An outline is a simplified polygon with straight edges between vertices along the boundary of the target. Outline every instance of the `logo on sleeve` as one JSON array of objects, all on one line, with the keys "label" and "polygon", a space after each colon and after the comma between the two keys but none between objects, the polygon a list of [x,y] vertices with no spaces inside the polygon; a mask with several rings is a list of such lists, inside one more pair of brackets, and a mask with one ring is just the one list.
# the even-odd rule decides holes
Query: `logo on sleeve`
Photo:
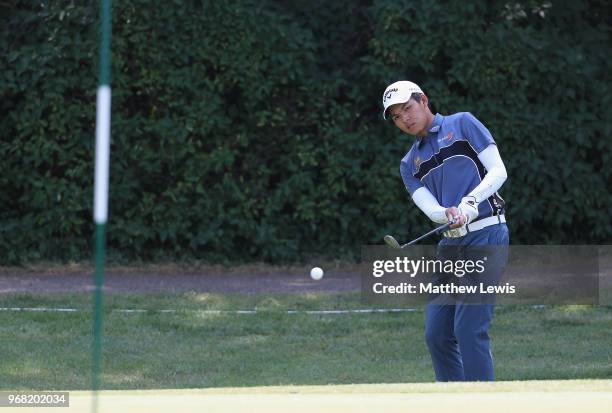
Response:
[{"label": "logo on sleeve", "polygon": [[452,140],[454,136],[454,134],[452,131],[448,133],[443,137],[441,139],[440,137],[438,141],[441,142],[448,142]]},{"label": "logo on sleeve", "polygon": [[417,156],[414,161],[415,166],[418,170],[422,162],[422,159],[418,156]]}]

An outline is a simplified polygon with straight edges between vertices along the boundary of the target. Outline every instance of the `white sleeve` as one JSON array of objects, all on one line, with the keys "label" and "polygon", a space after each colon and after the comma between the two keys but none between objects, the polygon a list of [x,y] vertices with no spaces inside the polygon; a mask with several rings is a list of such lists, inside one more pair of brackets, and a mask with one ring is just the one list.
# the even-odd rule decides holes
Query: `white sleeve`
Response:
[{"label": "white sleeve", "polygon": [[475,196],[476,202],[480,202],[486,199],[492,195],[500,188],[507,178],[507,173],[505,167],[498,150],[497,145],[491,144],[478,154],[478,158],[486,169],[487,172],[484,178],[477,187],[472,190],[467,196]]},{"label": "white sleeve", "polygon": [[438,202],[431,192],[425,187],[421,187],[414,191],[412,198],[416,205],[433,221],[437,223],[447,223],[448,219],[445,214],[445,207],[440,206]]}]

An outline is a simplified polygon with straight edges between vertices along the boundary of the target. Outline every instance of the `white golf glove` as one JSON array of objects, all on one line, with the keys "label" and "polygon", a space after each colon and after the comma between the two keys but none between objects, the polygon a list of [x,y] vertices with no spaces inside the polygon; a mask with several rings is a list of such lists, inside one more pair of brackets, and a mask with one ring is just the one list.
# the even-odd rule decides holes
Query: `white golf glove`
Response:
[{"label": "white golf glove", "polygon": [[479,214],[478,207],[478,203],[474,196],[467,196],[463,197],[460,203],[457,208],[458,208],[459,212],[467,218],[466,224],[469,224],[477,218]]}]

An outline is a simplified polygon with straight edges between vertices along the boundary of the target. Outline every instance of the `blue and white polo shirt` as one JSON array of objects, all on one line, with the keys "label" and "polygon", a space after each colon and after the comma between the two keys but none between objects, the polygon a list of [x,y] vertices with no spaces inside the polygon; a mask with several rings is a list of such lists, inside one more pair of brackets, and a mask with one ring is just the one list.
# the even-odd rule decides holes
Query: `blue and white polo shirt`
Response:
[{"label": "blue and white polo shirt", "polygon": [[[418,137],[410,150],[401,161],[400,172],[404,183],[411,196],[419,188],[424,186],[431,192],[441,206],[446,208],[458,205],[463,197],[470,193],[483,179],[487,171],[478,158],[478,154],[490,145],[495,143],[491,134],[485,126],[469,112],[462,112],[451,115],[443,116],[437,113],[426,137]],[[496,192],[486,200],[480,202],[478,219],[496,215],[504,214],[504,200]]]}]

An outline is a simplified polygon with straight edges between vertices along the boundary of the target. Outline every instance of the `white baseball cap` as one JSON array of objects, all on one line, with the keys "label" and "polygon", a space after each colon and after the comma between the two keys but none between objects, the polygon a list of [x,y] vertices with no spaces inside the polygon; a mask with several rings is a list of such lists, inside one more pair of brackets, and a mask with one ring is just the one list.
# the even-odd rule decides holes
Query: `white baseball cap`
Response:
[{"label": "white baseball cap", "polygon": [[383,111],[383,118],[386,120],[387,109],[394,104],[403,103],[408,101],[413,93],[418,93],[423,94],[423,92],[417,84],[409,81],[397,81],[386,88],[382,99],[384,108]]}]

